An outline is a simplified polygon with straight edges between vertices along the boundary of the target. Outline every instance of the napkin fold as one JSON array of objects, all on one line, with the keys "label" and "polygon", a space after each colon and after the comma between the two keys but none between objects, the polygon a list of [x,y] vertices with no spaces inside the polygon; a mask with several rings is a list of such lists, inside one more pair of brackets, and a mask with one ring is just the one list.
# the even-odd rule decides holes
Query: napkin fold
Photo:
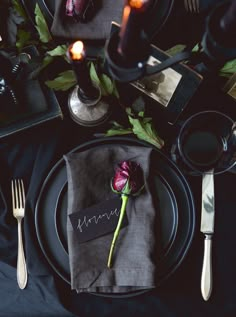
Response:
[{"label": "napkin fold", "polygon": [[92,18],[86,23],[82,23],[77,21],[72,17],[66,14],[66,0],[56,0],[55,3],[55,11],[53,21],[51,28],[51,32],[53,36],[73,40],[103,40],[107,39],[110,33],[111,27],[111,22],[114,21],[120,23],[121,21],[124,3],[120,0],[109,0],[97,1],[95,2],[97,6],[94,13]]},{"label": "napkin fold", "polygon": [[[149,181],[151,168],[151,156],[152,150],[148,148],[136,146],[113,146],[95,148],[79,153],[70,153],[64,156],[67,171],[68,181],[68,216],[67,225],[68,247],[71,278],[71,288],[77,290],[77,292],[90,292],[121,293],[153,288],[155,287],[155,274],[156,268],[155,245],[155,230],[158,218],[154,205],[153,196],[150,191]],[[116,165],[124,160],[131,160],[140,164],[144,172],[145,184],[145,188],[140,195],[134,198],[130,197],[126,210],[128,221],[128,226],[122,228],[114,250],[112,268],[107,268],[107,261],[113,233],[108,234],[86,242],[79,244],[77,239],[76,232],[73,230],[69,215],[101,202],[108,199],[113,198],[115,194],[111,191],[110,184],[111,179],[114,175]]]}]

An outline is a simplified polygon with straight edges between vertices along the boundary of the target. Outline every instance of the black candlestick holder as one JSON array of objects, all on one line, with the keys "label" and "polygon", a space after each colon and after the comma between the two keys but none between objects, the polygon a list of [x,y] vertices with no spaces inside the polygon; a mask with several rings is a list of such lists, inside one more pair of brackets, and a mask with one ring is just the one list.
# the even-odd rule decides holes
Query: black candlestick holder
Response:
[{"label": "black candlestick holder", "polygon": [[189,51],[184,51],[177,54],[156,65],[149,65],[147,62],[150,56],[156,56],[155,52],[157,49],[154,45],[150,44],[147,37],[143,31],[137,50],[135,54],[130,58],[126,58],[119,54],[118,50],[119,40],[120,40],[119,33],[120,28],[119,25],[113,22],[112,24],[110,37],[106,43],[105,54],[108,72],[114,79],[120,82],[130,82],[135,81],[145,76],[152,75],[162,71],[181,62],[181,61],[194,59],[200,54]]},{"label": "black candlestick holder", "polygon": [[127,59],[118,53],[119,38],[119,26],[114,24],[112,26],[113,32],[112,30],[110,38],[107,43],[105,51],[106,55],[106,59],[109,72],[114,79],[123,82],[129,82],[135,80],[144,76],[146,64],[150,53],[150,45],[144,34],[143,34],[141,42],[139,46],[141,50],[137,50],[136,54],[131,57]]},{"label": "black candlestick holder", "polygon": [[[119,54],[118,48],[120,39],[119,34],[120,29],[119,25],[113,22],[111,28],[111,34],[106,44],[106,49],[105,51],[108,71],[115,80],[122,82],[130,82],[135,81],[145,76],[152,75],[175,65],[182,61],[188,61],[191,65],[195,65],[195,70],[204,76],[205,78],[214,76],[225,63],[230,60],[236,58],[235,35],[236,19],[235,15],[230,14],[232,10],[236,11],[236,4],[232,1],[225,1],[214,8],[207,18],[205,31],[202,38],[201,45],[201,50],[197,52],[187,51],[183,51],[174,55],[157,65],[148,65],[147,62],[150,55],[155,55],[156,47],[150,44],[147,39],[144,32],[141,37],[140,43],[130,43],[132,48],[134,44],[137,50],[133,50],[134,54],[130,58],[126,59]],[[226,25],[223,29],[221,25],[221,21],[226,21]]]},{"label": "black candlestick holder", "polygon": [[109,117],[111,113],[110,105],[103,99],[101,94],[101,90],[94,82],[93,85],[94,87],[93,92],[96,91],[90,96],[86,95],[80,88],[77,84],[70,94],[68,100],[68,106],[72,119],[77,123],[83,126],[92,127],[100,125],[104,123]]}]

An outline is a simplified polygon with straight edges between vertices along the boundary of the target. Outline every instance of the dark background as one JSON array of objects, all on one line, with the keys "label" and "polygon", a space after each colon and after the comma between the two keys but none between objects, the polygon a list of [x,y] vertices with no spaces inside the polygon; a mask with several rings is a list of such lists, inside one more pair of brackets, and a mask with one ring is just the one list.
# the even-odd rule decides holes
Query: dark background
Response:
[{"label": "dark background", "polygon": [[[0,286],[0,316],[9,317],[13,316],[22,317],[61,316],[65,317],[80,316],[120,316],[139,317],[147,316],[174,317],[210,317],[236,317],[236,252],[236,242],[235,229],[236,217],[235,208],[236,204],[235,185],[236,177],[233,172],[223,174],[215,178],[216,219],[213,246],[213,291],[210,299],[207,303],[202,299],[200,288],[200,282],[203,252],[203,235],[199,232],[200,214],[201,179],[197,177],[187,177],[194,195],[196,210],[196,228],[193,242],[185,259],[176,272],[157,289],[136,297],[120,299],[105,298],[87,294],[78,295],[51,270],[40,249],[35,232],[34,219],[34,209],[40,189],[45,178],[52,167],[62,156],[77,145],[94,138],[94,133],[105,132],[107,125],[92,129],[80,127],[70,119],[66,102],[68,96],[57,94],[64,114],[64,121],[55,120],[0,140]],[[190,46],[201,36],[207,10],[198,16],[186,13],[180,0],[175,2],[173,10],[166,24],[155,37],[154,41],[157,46],[164,49],[180,43],[185,43]],[[17,224],[12,215],[10,185],[10,180],[15,177],[23,177],[27,191],[27,206],[24,224],[25,247],[29,275],[27,288],[23,291],[18,289],[16,277],[17,235]],[[216,83],[202,85],[181,117],[179,123],[192,113],[205,109],[218,109],[228,114],[235,119],[235,102],[223,94]],[[169,154],[169,150],[179,128],[178,124],[170,126],[153,112],[153,117],[161,134],[166,141],[165,151]],[[113,113],[113,118],[122,118],[124,114],[122,108],[116,108]]]}]

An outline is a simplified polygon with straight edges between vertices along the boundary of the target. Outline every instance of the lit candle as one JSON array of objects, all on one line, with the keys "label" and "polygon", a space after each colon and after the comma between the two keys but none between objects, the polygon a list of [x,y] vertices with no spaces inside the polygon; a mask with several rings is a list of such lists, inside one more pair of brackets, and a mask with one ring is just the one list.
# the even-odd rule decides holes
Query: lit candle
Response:
[{"label": "lit candle", "polygon": [[70,45],[68,49],[67,55],[71,63],[77,79],[77,83],[79,87],[79,91],[85,98],[92,99],[97,98],[98,94],[98,91],[94,86],[92,82],[87,64],[86,55],[83,42],[81,41],[76,41],[76,42]]},{"label": "lit candle", "polygon": [[148,9],[153,2],[153,0],[126,0],[126,3],[124,7],[123,14],[122,22],[119,35],[120,39],[118,46],[118,51],[120,55],[127,59],[133,59],[135,52],[140,49],[139,47],[141,43],[142,38],[143,22],[145,14]]}]

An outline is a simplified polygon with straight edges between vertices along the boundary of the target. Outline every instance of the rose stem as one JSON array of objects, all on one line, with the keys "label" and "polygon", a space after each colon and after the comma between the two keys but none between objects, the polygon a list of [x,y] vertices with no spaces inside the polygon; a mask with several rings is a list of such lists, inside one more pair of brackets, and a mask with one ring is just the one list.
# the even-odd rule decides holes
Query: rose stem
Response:
[{"label": "rose stem", "polygon": [[107,268],[111,268],[111,264],[112,258],[113,253],[116,241],[119,235],[120,230],[122,223],[126,208],[128,200],[128,196],[123,194],[121,197],[122,201],[122,204],[119,218],[117,226],[114,233],[113,238],[110,249],[107,266],[109,267]]}]

